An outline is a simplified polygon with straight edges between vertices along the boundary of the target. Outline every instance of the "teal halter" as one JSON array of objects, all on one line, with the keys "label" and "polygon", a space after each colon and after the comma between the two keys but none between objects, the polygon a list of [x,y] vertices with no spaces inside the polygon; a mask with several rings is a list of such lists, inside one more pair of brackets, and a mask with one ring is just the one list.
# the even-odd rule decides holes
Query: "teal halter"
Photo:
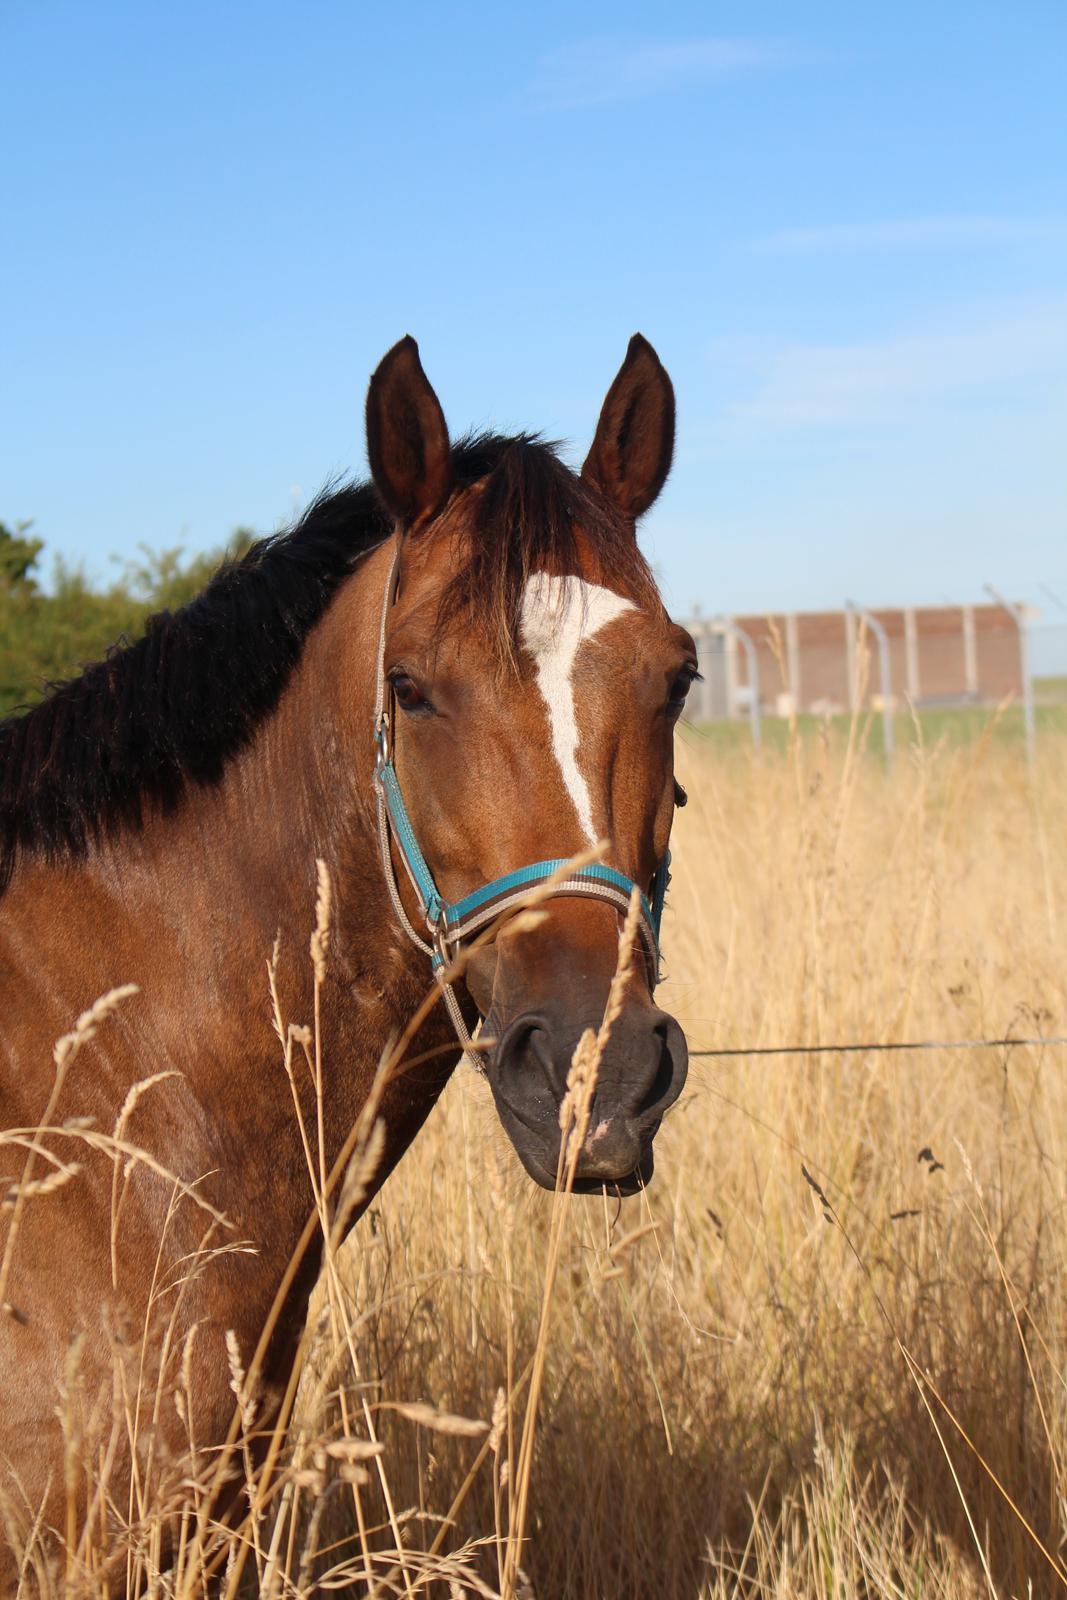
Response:
[{"label": "teal halter", "polygon": [[[530,891],[567,865],[567,858],[539,861],[498,877],[457,901],[447,902],[440,893],[420,847],[403,799],[393,760],[391,743],[396,707],[383,669],[387,618],[396,596],[403,540],[399,534],[385,591],[380,630],[375,726],[376,763],[373,776],[377,800],[379,840],[386,883],[395,912],[409,938],[431,957],[432,970],[442,985],[449,1012],[464,1048],[471,1042],[446,973],[466,940],[528,897]],[[617,869],[597,862],[576,868],[551,888],[551,897],[587,897],[606,902],[625,915],[636,884]],[[647,959],[652,987],[658,981],[660,956],[659,937],[665,895],[670,880],[668,851],[653,876],[648,895],[641,891],[639,929]],[[394,841],[415,892],[429,940],[424,939],[412,925],[401,901],[392,863],[390,838]]]}]

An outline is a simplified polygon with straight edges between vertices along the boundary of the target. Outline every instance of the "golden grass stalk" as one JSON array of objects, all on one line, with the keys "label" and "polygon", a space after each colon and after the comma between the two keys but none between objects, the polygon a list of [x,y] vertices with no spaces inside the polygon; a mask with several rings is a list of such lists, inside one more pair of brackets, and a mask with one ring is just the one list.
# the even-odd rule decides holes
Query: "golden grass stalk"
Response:
[{"label": "golden grass stalk", "polygon": [[[240,1350],[233,1438],[226,1462],[193,1435],[196,1333],[144,1350],[145,1329],[115,1328],[115,1397],[88,1394],[75,1350],[63,1378],[67,1524],[53,1536],[10,1479],[0,1485],[0,1519],[20,1554],[23,1593],[99,1600],[106,1586],[167,1599],[248,1585],[289,1600],[340,1589],[367,1595],[662,1596],[667,1600],[928,1600],[1059,1594],[1067,1524],[1067,1058],[1051,1047],[912,1057],[693,1060],[687,1092],[657,1138],[657,1178],[645,1195],[622,1202],[565,1198],[598,1060],[587,1037],[572,1068],[558,1193],[536,1194],[517,1170],[481,1081],[461,1070],[405,1162],[346,1240],[343,1223],[370,1189],[380,1156],[376,1098],[323,1183],[315,1114],[303,1132],[325,1267],[297,1367],[276,1424],[255,1413],[257,1352]],[[679,757],[691,804],[677,819],[660,1004],[681,1017],[693,1047],[1067,1032],[1067,831],[1053,826],[1067,783],[1067,742],[1046,741],[1032,782],[1000,727],[969,748],[914,743],[890,780],[864,753],[866,719],[858,715],[843,746],[830,731],[754,757],[694,740]],[[125,1124],[113,1134],[55,1115],[5,1136],[18,1184],[44,1185],[88,1159],[139,1163],[185,1205],[176,1176],[148,1166]],[[173,1264],[162,1242],[152,1304],[165,1315],[222,1251],[243,1248],[205,1211],[203,1251]],[[280,1068],[315,1082],[315,1018],[284,1018],[278,1006]],[[136,1441],[138,1473],[130,1501],[119,1504],[112,1475],[117,1437]],[[245,1484],[242,1516],[229,1525],[217,1513],[222,1478],[236,1470]],[[329,972],[329,903],[317,882],[315,924],[323,979]],[[189,1438],[179,1459],[160,1448],[159,1420],[169,1408]],[[383,1059],[378,1088],[404,1066],[417,1019]],[[465,1419],[471,1433],[430,1426],[425,1417]],[[24,1204],[53,1203],[31,1186]]]},{"label": "golden grass stalk", "polygon": [[578,1160],[587,1134],[600,1063],[621,1008],[632,969],[634,950],[641,915],[640,892],[634,885],[620,941],[616,969],[598,1034],[587,1029],[576,1047],[559,1113],[561,1137],[540,1315],[517,1463],[513,1518],[509,1523],[502,1571],[501,1594],[507,1600],[517,1593],[528,1512],[538,1414],[547,1356],[552,1302],[558,1273],[569,1200],[573,1190]]}]

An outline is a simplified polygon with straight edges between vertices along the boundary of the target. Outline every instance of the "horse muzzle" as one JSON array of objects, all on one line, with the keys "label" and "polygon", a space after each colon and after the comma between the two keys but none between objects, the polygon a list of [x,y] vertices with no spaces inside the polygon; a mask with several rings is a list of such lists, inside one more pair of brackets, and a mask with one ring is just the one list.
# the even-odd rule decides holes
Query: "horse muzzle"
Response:
[{"label": "horse muzzle", "polygon": [[[646,1002],[631,1000],[616,1020],[599,1061],[586,1133],[576,1161],[574,1190],[593,1193],[605,1186],[627,1195],[649,1181],[653,1167],[652,1142],[665,1112],[677,1100],[685,1081],[688,1057],[684,1034],[675,1019]],[[527,1172],[544,1188],[555,1188],[560,1159],[560,1110],[576,1046],[587,1028],[599,1029],[600,1017],[569,1017],[545,1007],[516,1016],[498,1033],[488,1018],[486,1030],[499,1038],[488,1064],[488,1076],[501,1119]]]}]

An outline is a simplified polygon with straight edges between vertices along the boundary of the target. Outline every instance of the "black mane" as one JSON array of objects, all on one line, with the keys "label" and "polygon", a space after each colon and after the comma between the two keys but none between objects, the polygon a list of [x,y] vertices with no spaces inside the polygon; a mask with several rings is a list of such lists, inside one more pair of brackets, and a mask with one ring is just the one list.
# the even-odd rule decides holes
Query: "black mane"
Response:
[{"label": "black mane", "polygon": [[[54,859],[83,855],[94,841],[141,825],[150,811],[175,809],[188,786],[216,784],[230,759],[247,744],[281,697],[310,632],[359,558],[387,538],[392,525],[371,483],[358,483],[323,492],[293,529],[257,542],[243,558],[223,566],[200,595],[178,611],[154,616],[138,642],[114,649],[32,709],[0,721],[0,893],[22,852]],[[553,448],[525,434],[512,438],[483,434],[461,440],[453,449],[454,480],[461,488],[486,479],[475,509],[471,557],[444,595],[445,612],[468,609],[490,626],[507,650],[525,577],[540,566],[563,572],[576,567],[575,521],[579,521],[596,565],[647,590],[652,582],[629,527],[559,461]]]}]

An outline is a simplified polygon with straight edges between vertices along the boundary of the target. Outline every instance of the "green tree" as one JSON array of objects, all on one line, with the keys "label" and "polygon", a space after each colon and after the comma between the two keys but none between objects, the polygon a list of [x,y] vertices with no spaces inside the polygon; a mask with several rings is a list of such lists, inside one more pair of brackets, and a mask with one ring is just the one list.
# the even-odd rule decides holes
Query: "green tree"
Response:
[{"label": "green tree", "polygon": [[224,549],[188,556],[179,546],[156,552],[143,545],[137,558],[121,564],[119,576],[107,585],[93,585],[82,569],[56,558],[50,584],[42,588],[36,575],[44,541],[27,536],[30,523],[17,524],[13,531],[0,522],[0,715],[35,702],[51,685],[76,675],[86,663],[100,659],[112,645],[139,637],[149,616],[163,609],[174,610],[193,598],[206,584],[222,560],[241,555],[253,539],[247,529],[238,530]]},{"label": "green tree", "polygon": [[33,523],[25,521],[16,525],[14,533],[0,521],[0,588],[6,595],[16,590],[35,589],[35,581],[31,575],[44,544],[43,540],[23,537]]}]

